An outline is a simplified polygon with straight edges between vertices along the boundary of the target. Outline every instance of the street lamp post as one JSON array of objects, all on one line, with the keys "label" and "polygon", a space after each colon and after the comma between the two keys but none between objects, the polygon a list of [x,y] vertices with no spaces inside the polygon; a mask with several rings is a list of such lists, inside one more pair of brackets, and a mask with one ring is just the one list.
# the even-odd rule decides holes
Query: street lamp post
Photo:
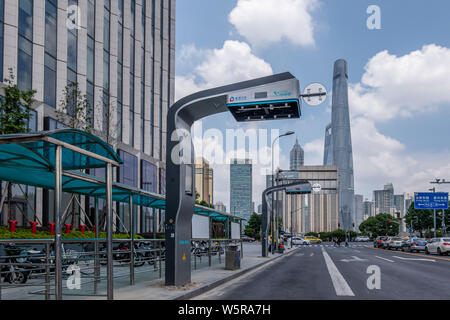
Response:
[{"label": "street lamp post", "polygon": [[[278,248],[278,235],[277,237],[278,230],[278,214],[276,218],[274,212],[274,195],[272,192],[272,202],[271,211],[273,227],[272,238],[272,246],[271,244],[272,250],[272,254],[274,254],[275,250],[275,244]],[[290,131],[288,131],[274,139],[272,146],[271,152],[272,154],[272,187],[275,186],[274,183],[274,145],[276,141],[282,137],[292,135],[296,132]],[[274,237],[276,236],[276,238],[277,236],[276,243]],[[278,213],[278,209],[277,212]]]},{"label": "street lamp post", "polygon": [[[438,237],[437,236],[436,227],[437,227],[436,222],[436,209],[433,209],[433,216],[434,232],[434,238]],[[428,190],[431,191],[434,193],[436,192],[435,187],[432,188]]]}]

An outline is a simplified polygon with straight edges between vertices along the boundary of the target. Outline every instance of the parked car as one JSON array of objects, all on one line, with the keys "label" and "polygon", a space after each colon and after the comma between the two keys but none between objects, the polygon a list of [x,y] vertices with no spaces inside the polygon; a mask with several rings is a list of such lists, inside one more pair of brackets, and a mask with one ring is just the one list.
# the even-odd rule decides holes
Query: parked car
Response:
[{"label": "parked car", "polygon": [[384,241],[389,237],[385,236],[379,236],[375,239],[374,243],[374,247],[377,248],[383,248],[383,241]]},{"label": "parked car", "polygon": [[403,251],[414,252],[426,251],[425,250],[425,248],[427,244],[428,243],[426,239],[422,238],[413,238],[405,242],[405,244],[403,247]]},{"label": "parked car", "polygon": [[248,235],[241,235],[241,240],[244,242],[254,242],[255,240],[255,238],[247,236]]},{"label": "parked car", "polygon": [[312,243],[308,240],[300,237],[293,237],[292,240],[292,244],[295,245],[309,245]]},{"label": "parked car", "polygon": [[305,235],[304,240],[308,240],[311,242],[309,243],[314,243],[318,244],[322,243],[322,240],[316,237],[312,236],[306,236]]},{"label": "parked car", "polygon": [[425,252],[426,254],[435,253],[439,255],[449,255],[450,249],[450,238],[433,238],[425,247]]},{"label": "parked car", "polygon": [[386,248],[389,250],[397,250],[402,249],[404,245],[404,241],[402,238],[398,237],[391,237],[387,243],[387,244]]}]

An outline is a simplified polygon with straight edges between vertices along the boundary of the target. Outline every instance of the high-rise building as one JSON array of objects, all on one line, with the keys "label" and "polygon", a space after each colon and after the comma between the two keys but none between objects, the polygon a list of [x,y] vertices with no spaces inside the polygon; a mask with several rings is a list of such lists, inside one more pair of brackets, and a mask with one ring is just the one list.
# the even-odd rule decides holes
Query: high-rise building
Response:
[{"label": "high-rise building", "polygon": [[230,165],[230,213],[245,219],[249,220],[252,213],[252,164],[250,159],[232,159]]},{"label": "high-rise building", "polygon": [[[57,117],[57,111],[65,112],[61,105],[66,86],[77,82],[81,95],[87,95],[89,122],[94,128],[94,133],[100,136],[118,152],[124,163],[114,174],[115,181],[157,193],[165,194],[166,114],[174,99],[175,31],[175,0],[1,0],[0,5],[0,81],[7,77],[11,68],[20,89],[36,89],[34,109],[29,126],[31,131],[53,130],[64,126]],[[45,225],[54,221],[52,199],[54,191],[28,187],[26,191],[29,202],[20,200],[22,196],[18,187],[12,200],[24,202],[26,212],[30,210],[28,203],[34,204],[37,217]],[[147,232],[162,225],[162,213],[149,208],[136,208],[137,232]],[[126,204],[115,205],[115,227],[122,231],[128,224]],[[80,200],[89,216],[93,206],[93,200],[82,196]],[[66,207],[72,197],[64,194],[62,207]],[[102,175],[101,170],[91,170],[91,175]],[[78,19],[69,8],[77,8]],[[76,217],[85,215],[81,210]],[[73,109],[67,107],[69,114]]]},{"label": "high-rise building", "polygon": [[290,232],[292,225],[293,233],[322,232],[335,231],[338,227],[338,196],[337,192],[338,188],[338,168],[335,166],[303,166],[297,171],[286,171],[279,174],[281,179],[280,183],[284,184],[291,183],[299,179],[307,180],[313,185],[320,185],[321,191],[307,195],[288,195],[280,191],[281,208],[277,208],[283,218],[283,230]]},{"label": "high-rise building", "polygon": [[363,195],[355,195],[355,201],[354,199],[355,205],[355,221],[352,221],[355,223],[355,227],[354,229],[355,231],[358,230],[359,226],[364,220],[364,211],[363,202],[364,198]]},{"label": "high-rise building", "polygon": [[299,170],[301,166],[305,165],[304,164],[304,151],[300,145],[298,139],[296,139],[296,142],[290,152],[290,170]]},{"label": "high-rise building", "polygon": [[363,221],[369,218],[370,217],[374,217],[375,215],[375,213],[374,202],[367,199],[364,201],[363,202]]},{"label": "high-rise building", "polygon": [[326,127],[324,154],[324,165],[336,165],[339,170],[339,185],[338,189],[339,197],[339,219],[342,223],[343,229],[350,230],[352,227],[352,223],[355,219],[354,204],[354,184],[353,161],[348,96],[348,66],[345,60],[340,59],[336,61],[334,65],[332,99],[332,120],[330,125]]},{"label": "high-rise building", "polygon": [[199,196],[198,201],[204,201],[209,204],[213,204],[213,169],[209,166],[209,162],[201,157],[200,158],[196,158],[195,163],[195,189]]},{"label": "high-rise building", "polygon": [[217,202],[214,206],[215,209],[222,212],[226,212],[226,206],[222,203],[224,202],[218,201],[220,202]]},{"label": "high-rise building", "polygon": [[373,193],[373,197],[375,210],[375,214],[377,215],[381,213],[394,214],[395,210],[394,201],[394,189],[392,184],[386,184],[383,190],[374,190]]}]

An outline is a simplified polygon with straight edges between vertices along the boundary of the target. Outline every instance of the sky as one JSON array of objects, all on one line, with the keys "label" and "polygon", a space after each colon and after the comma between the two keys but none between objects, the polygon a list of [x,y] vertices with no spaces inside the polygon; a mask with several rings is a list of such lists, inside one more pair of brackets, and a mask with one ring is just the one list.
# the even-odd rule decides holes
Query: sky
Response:
[{"label": "sky", "polygon": [[[432,186],[429,182],[437,178],[450,180],[450,36],[449,1],[388,0],[177,0],[176,25],[176,99],[204,89],[288,71],[300,81],[301,91],[312,82],[323,83],[330,94],[327,101],[317,108],[302,104],[302,118],[293,120],[244,123],[237,123],[229,113],[223,113],[206,118],[195,125],[194,140],[197,156],[201,148],[206,159],[211,160],[214,171],[214,202],[221,201],[229,208],[229,165],[218,162],[207,149],[212,147],[231,158],[230,150],[204,132],[220,131],[226,137],[226,130],[234,129],[251,130],[269,129],[267,139],[260,138],[257,148],[259,152],[251,152],[253,159],[253,200],[258,206],[265,186],[264,174],[270,168],[271,134],[278,132],[295,131],[295,135],[281,138],[279,146],[274,151],[278,156],[276,167],[289,170],[289,153],[297,138],[304,149],[306,165],[322,165],[325,126],[331,121],[331,97],[333,64],[339,58],[345,59],[349,66],[349,101],[354,164],[355,191],[371,201],[374,190],[382,189],[385,184],[393,182],[395,194],[429,191]],[[379,20],[375,20],[374,11],[367,9],[373,4],[379,8]],[[438,185],[436,191],[450,191],[450,185]],[[236,146],[241,152],[250,152],[250,146]],[[379,21],[379,28],[368,28],[368,19],[371,25]]]}]

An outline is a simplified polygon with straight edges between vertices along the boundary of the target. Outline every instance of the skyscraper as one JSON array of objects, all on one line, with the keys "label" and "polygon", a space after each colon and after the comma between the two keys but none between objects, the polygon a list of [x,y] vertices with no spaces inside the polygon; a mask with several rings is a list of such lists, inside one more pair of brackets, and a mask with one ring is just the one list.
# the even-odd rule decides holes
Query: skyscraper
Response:
[{"label": "skyscraper", "polygon": [[358,230],[359,226],[364,220],[364,211],[363,202],[364,198],[363,195],[355,195],[355,222],[355,230]]},{"label": "skyscraper", "polygon": [[[21,90],[36,89],[31,121],[29,126],[31,131],[53,130],[64,126],[57,117],[57,111],[64,111],[61,106],[66,86],[77,82],[80,91],[89,103],[90,123],[95,129],[94,133],[106,140],[118,152],[124,163],[117,171],[114,178],[118,182],[161,194],[165,193],[166,114],[174,99],[175,35],[175,0],[160,0],[156,1],[142,0],[8,0],[0,2],[0,27],[1,31],[0,52],[0,82],[7,76],[11,68]],[[29,201],[34,204],[37,217],[45,225],[54,221],[52,191],[28,187]],[[148,232],[163,219],[151,209],[137,207],[137,232]],[[119,230],[128,224],[127,211],[122,204],[115,206],[116,217],[115,224]],[[81,202],[86,205],[85,211],[89,213],[94,206],[88,197],[82,197]],[[12,201],[19,200],[20,192],[14,192]],[[64,196],[63,206],[67,205],[70,197]],[[101,174],[99,170],[90,170],[91,175]],[[77,8],[78,20],[71,9]]]},{"label": "skyscraper", "polygon": [[198,201],[204,201],[212,206],[213,202],[213,169],[209,166],[209,162],[203,158],[201,157],[195,159],[195,186],[196,192],[200,195]]},{"label": "skyscraper", "polygon": [[297,137],[295,145],[293,147],[290,152],[290,170],[299,170],[302,165],[303,167],[304,163],[304,151],[300,145]]},{"label": "skyscraper", "polygon": [[383,190],[374,190],[373,195],[374,204],[375,208],[375,214],[377,215],[381,213],[394,214],[395,210],[394,195],[394,189],[392,184],[386,184]]},{"label": "skyscraper", "polygon": [[249,220],[252,213],[252,164],[250,159],[232,159],[230,165],[230,213],[245,219]]},{"label": "skyscraper", "polygon": [[344,229],[350,230],[352,226],[352,222],[355,221],[354,202],[354,184],[353,161],[349,110],[348,99],[348,66],[345,60],[340,59],[335,62],[334,67],[333,80],[332,113],[332,121],[330,125],[326,127],[324,155],[324,165],[337,165],[339,172],[339,219]]}]

